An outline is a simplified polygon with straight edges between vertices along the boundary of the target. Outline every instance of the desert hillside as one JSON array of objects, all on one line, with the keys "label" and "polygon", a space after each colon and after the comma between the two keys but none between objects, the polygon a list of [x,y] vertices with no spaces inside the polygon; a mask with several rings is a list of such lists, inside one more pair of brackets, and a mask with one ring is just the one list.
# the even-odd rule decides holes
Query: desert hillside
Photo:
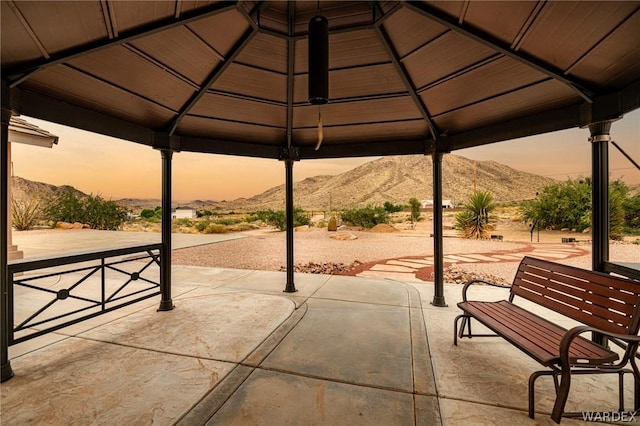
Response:
[{"label": "desert hillside", "polygon": [[[341,174],[310,177],[294,184],[294,204],[307,210],[339,209],[365,205],[370,203],[379,204],[389,201],[395,204],[407,204],[409,199],[414,197],[420,200],[432,199],[432,160],[430,156],[414,155],[410,156],[390,156],[371,161]],[[493,161],[474,161],[461,156],[450,154],[443,157],[443,198],[451,200],[454,205],[463,202],[474,189],[492,191],[497,203],[505,203],[533,198],[541,188],[556,181],[551,179],[517,170]],[[215,209],[253,210],[266,209],[284,209],[285,187],[281,184],[253,197],[223,202],[200,200],[173,202],[173,206]],[[26,194],[37,194],[48,196],[66,188],[28,180],[18,177],[12,177],[15,197],[22,197]],[[116,201],[135,211],[160,205],[161,200],[129,198]],[[77,190],[79,196],[85,195]]]},{"label": "desert hillside", "polygon": [[[338,175],[310,177],[294,184],[295,205],[308,210],[327,210],[330,203],[332,208],[343,208],[372,203],[382,204],[386,201],[405,204],[413,197],[420,199],[432,199],[432,160],[430,156],[414,155],[412,156],[393,156],[380,158]],[[552,179],[520,171],[493,161],[474,161],[461,156],[451,154],[443,156],[443,198],[452,200],[454,204],[463,202],[474,189],[474,182],[477,190],[490,190],[499,204],[533,198],[541,188],[554,182]],[[226,203],[225,207],[236,208],[267,208],[280,209],[284,206],[285,192],[284,184],[247,199],[240,199]]]}]

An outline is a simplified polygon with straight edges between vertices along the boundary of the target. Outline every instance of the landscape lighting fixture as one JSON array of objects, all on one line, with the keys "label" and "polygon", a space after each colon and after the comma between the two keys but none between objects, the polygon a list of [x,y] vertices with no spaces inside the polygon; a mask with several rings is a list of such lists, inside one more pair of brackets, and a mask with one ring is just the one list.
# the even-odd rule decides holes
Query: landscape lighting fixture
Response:
[{"label": "landscape lighting fixture", "polygon": [[318,14],[309,21],[308,42],[308,102],[313,105],[318,105],[318,141],[314,150],[318,150],[323,140],[323,134],[321,114],[321,105],[328,103],[329,99],[328,93],[329,85],[328,81],[329,67],[329,50],[328,21],[325,17]]}]

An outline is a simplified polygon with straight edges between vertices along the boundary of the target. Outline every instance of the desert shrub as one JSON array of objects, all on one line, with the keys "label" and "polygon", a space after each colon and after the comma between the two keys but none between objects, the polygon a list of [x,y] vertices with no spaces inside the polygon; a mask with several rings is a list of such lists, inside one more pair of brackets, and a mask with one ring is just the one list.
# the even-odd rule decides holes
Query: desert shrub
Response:
[{"label": "desert shrub", "polygon": [[389,213],[382,206],[366,205],[368,206],[357,208],[349,209],[342,212],[341,215],[343,221],[354,226],[361,226],[368,229],[373,227],[378,224],[387,223],[389,219]]},{"label": "desert shrub", "polygon": [[145,219],[149,219],[155,216],[155,211],[151,209],[143,209],[140,214],[140,217]]},{"label": "desert shrub", "polygon": [[37,196],[33,196],[22,199],[11,199],[11,215],[13,227],[19,231],[32,229],[38,222],[41,212],[41,199]]},{"label": "desert shrub", "polygon": [[214,223],[210,223],[204,230],[203,232],[206,234],[213,234],[226,233],[227,229],[225,225],[218,224]]},{"label": "desert shrub", "polygon": [[496,207],[493,201],[493,195],[487,191],[476,191],[470,195],[468,200],[464,205],[464,210],[455,215],[456,227],[460,232],[462,237],[467,238],[473,238],[480,239],[489,238],[489,232],[495,228],[491,223],[492,218],[490,214]]},{"label": "desert shrub", "polygon": [[386,201],[383,205],[384,209],[389,213],[393,213],[400,212],[404,210],[405,206],[400,204],[396,205],[388,201]]},{"label": "desert shrub", "polygon": [[[540,227],[557,229],[568,228],[582,231],[591,227],[592,207],[592,178],[578,178],[556,183],[543,188],[537,199],[524,202],[520,206],[523,220],[533,222],[537,221]],[[609,188],[609,204],[610,226],[609,231],[612,239],[621,239],[625,233],[632,233],[640,228],[640,194],[629,196],[630,189],[623,181],[617,180],[610,183]]]},{"label": "desert shrub", "polygon": [[627,197],[624,201],[623,205],[624,209],[624,232],[629,234],[633,234],[640,233],[640,192],[633,196]]},{"label": "desert shrub", "polygon": [[92,229],[109,230],[117,230],[125,220],[127,216],[127,209],[113,201],[104,199],[99,195],[88,195],[87,197],[81,198],[70,190],[65,190],[52,199],[48,201],[47,205],[43,212],[46,219],[55,223],[60,221],[73,223],[74,222],[80,222],[89,225]]},{"label": "desert shrub", "polygon": [[411,222],[418,221],[420,217],[420,211],[421,203],[416,198],[412,198],[409,200],[409,204],[411,211]]},{"label": "desert shrub", "polygon": [[[268,210],[259,211],[255,213],[256,218],[272,226],[274,226],[281,231],[286,230],[286,213],[282,210],[274,211],[270,209]],[[294,215],[293,219],[294,223],[294,227],[310,224],[310,220],[306,213],[303,209],[296,207],[294,210]]]},{"label": "desert shrub", "polygon": [[174,227],[193,227],[199,222],[186,218],[177,218],[172,221]]}]

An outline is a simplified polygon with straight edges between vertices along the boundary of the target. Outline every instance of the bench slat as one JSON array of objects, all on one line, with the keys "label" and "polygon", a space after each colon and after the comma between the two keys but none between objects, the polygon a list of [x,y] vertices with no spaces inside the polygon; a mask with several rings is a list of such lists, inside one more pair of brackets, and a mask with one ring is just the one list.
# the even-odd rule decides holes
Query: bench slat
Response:
[{"label": "bench slat", "polygon": [[[549,366],[556,363],[559,356],[559,347],[560,341],[566,329],[556,325],[545,319],[529,312],[522,308],[507,301],[497,302],[461,302],[457,305],[466,313],[469,314],[543,365]],[[612,362],[618,359],[618,354],[608,350],[580,336],[570,348],[570,357],[573,363],[577,360],[587,360],[592,364],[603,364]]]},{"label": "bench slat", "polygon": [[[539,259],[526,256],[520,265],[528,265],[540,268],[544,270],[549,270],[550,265],[552,270],[570,277],[576,277],[588,282],[596,282],[605,287],[616,289],[616,294],[619,289],[636,296],[640,296],[640,288],[637,282],[613,276],[596,271],[592,271]],[[632,299],[629,303],[636,303]]]},{"label": "bench slat", "polygon": [[614,291],[614,290],[583,281],[570,279],[570,277],[559,276],[549,271],[535,270],[526,267],[517,271],[514,284],[519,286],[540,285],[552,288],[558,288],[562,291],[577,297],[583,300],[587,300],[598,306],[610,308],[628,315],[633,313],[635,303],[638,299],[637,295]]},{"label": "bench slat", "polygon": [[534,302],[544,307],[548,308],[587,325],[595,327],[605,331],[622,334],[629,334],[628,328],[616,323],[610,322],[605,319],[595,316],[580,310],[577,307],[568,305],[559,301],[562,297],[556,296],[553,299],[547,296],[543,296],[532,292],[522,288],[513,288],[512,292],[517,295]]}]

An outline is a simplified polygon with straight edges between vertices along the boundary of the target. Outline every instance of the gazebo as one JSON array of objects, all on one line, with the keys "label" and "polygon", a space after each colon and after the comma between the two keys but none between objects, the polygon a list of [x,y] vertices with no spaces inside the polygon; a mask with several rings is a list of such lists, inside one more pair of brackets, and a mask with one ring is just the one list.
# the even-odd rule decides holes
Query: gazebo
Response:
[{"label": "gazebo", "polygon": [[[463,148],[581,126],[592,148],[593,208],[593,270],[638,276],[634,269],[608,262],[608,151],[612,123],[640,106],[640,2],[434,1],[205,1],[118,2],[108,1],[37,2],[3,1],[1,5],[2,123],[0,214],[0,264],[2,268],[2,381],[12,376],[7,353],[8,335],[7,203],[7,135],[11,115],[21,114],[142,144],[161,152],[163,213],[160,264],[161,310],[171,310],[171,154],[182,151],[268,158],[283,162],[285,172],[287,221],[293,223],[293,164],[308,159],[419,154],[433,157],[434,206],[442,206],[442,156]],[[434,208],[435,293],[432,304],[444,307],[442,247],[442,208]],[[288,225],[286,292],[296,292],[293,271],[293,229]],[[319,39],[309,43],[310,20],[326,20]],[[320,90],[321,95],[312,97],[307,87]],[[319,62],[326,47],[329,56]],[[329,81],[321,81],[326,69]]]}]

